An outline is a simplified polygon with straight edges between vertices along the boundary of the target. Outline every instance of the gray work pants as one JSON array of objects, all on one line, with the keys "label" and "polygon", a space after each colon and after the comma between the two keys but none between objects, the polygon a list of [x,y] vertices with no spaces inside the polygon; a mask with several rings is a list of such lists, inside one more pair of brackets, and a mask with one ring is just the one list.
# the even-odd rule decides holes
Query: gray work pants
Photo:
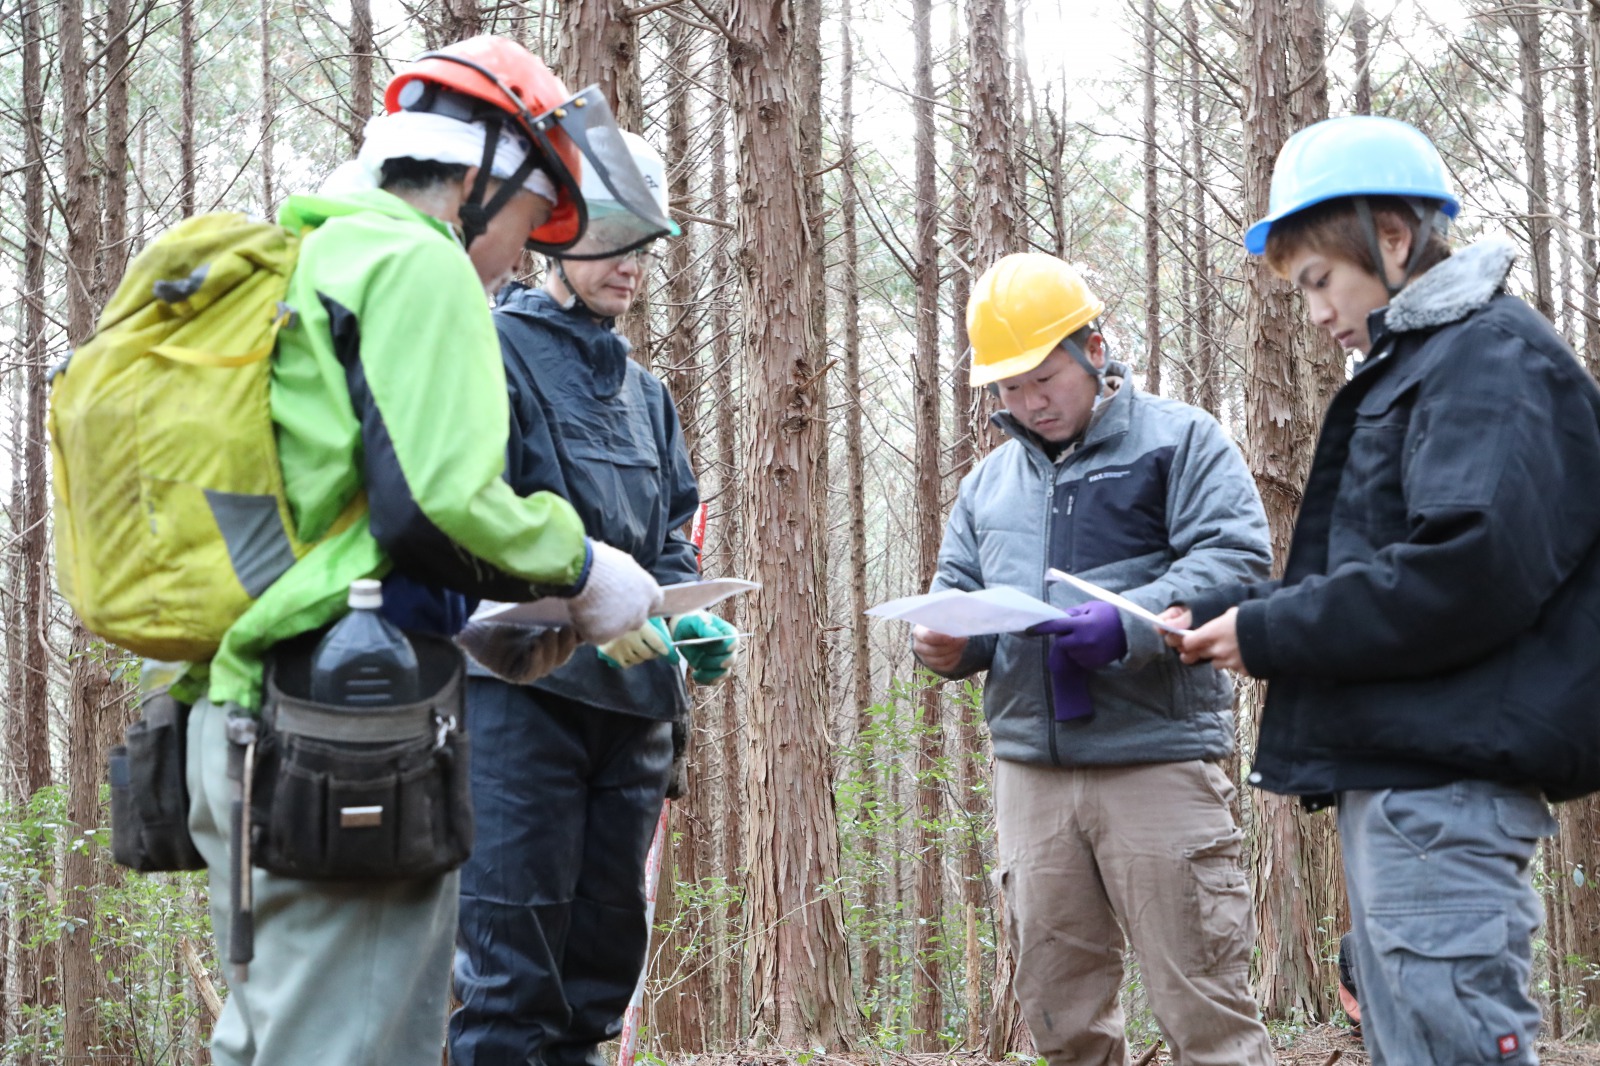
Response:
[{"label": "gray work pants", "polygon": [[1339,798],[1338,818],[1351,911],[1356,982],[1364,1037],[1375,1066],[1535,1064],[1540,1011],[1530,994],[1533,936],[1544,915],[1529,869],[1540,838],[1554,834],[1557,823],[1535,792],[1486,781],[1464,781],[1436,788],[1345,792]]},{"label": "gray work pants", "polygon": [[[214,1063],[225,1066],[438,1066],[442,1056],[451,955],[456,920],[458,875],[395,883],[315,882],[279,877],[255,868],[252,878],[255,916],[254,958],[246,981],[233,983],[210,1044]],[[190,833],[209,867],[211,918],[221,960],[228,958],[230,901],[228,747],[225,712],[203,700],[192,710],[188,733],[187,781],[191,796]]]},{"label": "gray work pants", "polygon": [[1125,941],[1132,941],[1153,1013],[1181,1066],[1272,1066],[1272,1048],[1249,987],[1249,964],[1255,933],[1249,886],[1240,861],[1242,835],[1231,814],[1232,785],[1216,765],[1200,761],[1065,769],[997,760],[995,777],[997,822],[1008,937],[1017,960],[1014,986],[1039,1052],[1051,1066],[1125,1066],[1129,1059],[1119,998]]}]

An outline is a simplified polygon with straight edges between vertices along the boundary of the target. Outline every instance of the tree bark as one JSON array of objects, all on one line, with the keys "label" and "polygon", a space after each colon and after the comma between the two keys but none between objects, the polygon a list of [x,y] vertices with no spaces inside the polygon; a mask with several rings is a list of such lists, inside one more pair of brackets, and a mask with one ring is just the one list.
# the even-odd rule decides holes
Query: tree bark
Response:
[{"label": "tree bark", "polygon": [[179,0],[180,34],[180,122],[179,137],[180,159],[180,208],[184,218],[192,217],[197,209],[197,175],[198,165],[195,149],[195,68],[194,43],[196,35],[195,22],[195,0]]},{"label": "tree bark", "polygon": [[20,497],[11,578],[22,629],[8,671],[8,749],[18,773],[17,799],[25,802],[51,783],[48,688],[51,653],[46,642],[49,616],[48,477],[46,466],[46,368],[49,361],[46,310],[47,215],[42,46],[43,30],[39,0],[25,0],[23,59],[24,103],[28,166],[24,182],[24,217],[26,221],[23,288],[24,312],[23,359],[26,370],[22,470],[23,480],[15,487]]},{"label": "tree bark", "polygon": [[103,239],[98,274],[102,286],[115,284],[124,272],[130,252],[127,228],[128,204],[127,188],[129,121],[128,111],[131,20],[131,0],[107,0],[106,88],[104,98],[106,130]]},{"label": "tree bark", "polygon": [[[1188,81],[1184,52],[1180,45],[1177,61],[1173,65],[1176,111],[1178,118],[1179,147],[1175,153],[1181,161],[1172,194],[1176,231],[1170,240],[1180,259],[1178,310],[1179,363],[1181,368],[1181,389],[1173,389],[1171,393],[1190,405],[1197,402],[1199,389],[1195,351],[1195,294],[1202,280],[1196,276],[1193,250],[1196,244],[1190,194],[1191,177],[1187,175],[1187,154],[1193,141],[1193,100],[1197,87]],[[1186,19],[1192,8],[1192,0],[1184,0],[1181,17]]]},{"label": "tree bark", "polygon": [[612,109],[620,128],[637,132],[644,116],[638,66],[639,45],[637,27],[626,0],[566,0],[561,6],[560,74],[569,87],[575,90],[596,83]]},{"label": "tree bark", "polygon": [[259,117],[263,216],[270,219],[275,216],[275,193],[273,169],[273,128],[276,116],[274,75],[273,70],[274,57],[271,31],[272,13],[272,0],[260,0],[259,21],[260,39],[261,112]]},{"label": "tree bark", "polygon": [[[697,944],[703,932],[693,911],[684,912],[679,896],[680,888],[695,892],[705,875],[701,867],[702,824],[694,812],[700,777],[691,774],[690,795],[670,805],[656,905],[655,928],[671,931],[652,945],[645,969],[652,978],[649,1033],[656,1053],[666,1055],[696,1054],[707,1050],[705,979]],[[691,762],[698,765],[701,753],[695,750],[691,739]]]},{"label": "tree bark", "polygon": [[[817,478],[822,488],[813,499],[818,540],[818,565],[824,577],[817,589],[819,614],[827,621],[823,631],[823,661],[833,663],[831,634],[836,626],[830,606],[830,538],[826,531],[832,529],[830,501],[831,472],[830,375],[832,364],[828,350],[828,298],[825,257],[827,245],[823,191],[823,73],[821,31],[823,17],[821,0],[791,0],[795,17],[795,88],[800,105],[799,122],[800,156],[804,185],[804,207],[810,237],[806,267],[811,293],[811,341],[814,346],[811,361],[816,368],[815,407],[823,424],[818,437]],[[834,709],[834,670],[827,669],[821,679],[824,707]]]},{"label": "tree bark", "polygon": [[969,43],[969,121],[971,125],[971,157],[973,169],[972,238],[972,270],[975,277],[1014,250],[1017,206],[1014,168],[1017,162],[1014,147],[1015,99],[1021,92],[1011,90],[1006,40],[1008,25],[1006,0],[970,0],[968,7]]},{"label": "tree bark", "polygon": [[[76,626],[71,671],[68,738],[68,840],[79,844],[65,848],[63,862],[63,912],[68,928],[58,943],[63,1003],[62,1055],[67,1062],[88,1061],[100,1041],[99,1006],[106,990],[104,973],[94,957],[93,942],[99,881],[93,848],[84,838],[101,824],[99,787],[103,761],[103,721],[111,679],[92,649],[88,632]],[[75,348],[92,333],[99,286],[94,278],[100,242],[100,206],[88,154],[87,132],[90,125],[88,89],[90,71],[85,52],[81,0],[60,0],[57,6],[63,121],[63,160],[65,188],[67,342]]]},{"label": "tree bark", "polygon": [[1518,39],[1518,59],[1523,115],[1523,145],[1527,160],[1529,180],[1527,194],[1528,223],[1534,280],[1534,306],[1550,321],[1555,322],[1555,311],[1551,259],[1552,221],[1550,217],[1542,83],[1542,27],[1538,13],[1516,8],[1507,16]]},{"label": "tree bark", "polygon": [[469,38],[483,32],[483,14],[478,0],[437,0],[434,4],[426,6],[420,11],[412,10],[423,26],[425,46],[431,50]]},{"label": "tree bark", "polygon": [[1363,0],[1354,0],[1350,18],[1356,80],[1354,102],[1354,113],[1358,115],[1370,115],[1372,111],[1372,96],[1370,44],[1370,18]]},{"label": "tree bark", "polygon": [[[1016,250],[1019,173],[1023,163],[1014,145],[1015,116],[1020,113],[1027,80],[1021,49],[1022,8],[1009,13],[1006,0],[968,0],[970,153],[973,170],[973,189],[970,266],[976,278],[1002,257]],[[997,405],[986,393],[977,395],[970,415],[975,451],[992,449],[1002,439],[987,421]],[[1013,82],[1006,46],[1008,31],[1015,31],[1016,51]]]},{"label": "tree bark", "polygon": [[1592,1018],[1597,994],[1596,964],[1600,962],[1600,804],[1600,795],[1560,805],[1556,809],[1561,827],[1558,839],[1560,862],[1551,881],[1559,885],[1561,906],[1556,916],[1563,923],[1562,936],[1551,939],[1553,953],[1563,959],[1567,1001],[1574,1009],[1574,1017]]},{"label": "tree bark", "polygon": [[371,0],[351,0],[349,46],[351,57],[350,117],[349,131],[352,151],[358,153],[364,141],[365,125],[371,115],[373,107],[373,60],[375,50]]},{"label": "tree bark", "polygon": [[1193,174],[1190,211],[1193,240],[1192,252],[1196,302],[1194,318],[1195,343],[1196,403],[1215,417],[1221,416],[1220,363],[1213,324],[1213,309],[1217,296],[1210,263],[1211,240],[1207,215],[1207,163],[1202,106],[1203,76],[1198,18],[1194,0],[1185,0],[1183,12],[1185,37],[1189,55],[1190,111],[1190,163]]},{"label": "tree bark", "polygon": [[[706,1012],[712,1007],[710,978],[702,953],[711,929],[702,927],[697,913],[682,914],[676,886],[697,890],[709,873],[711,838],[705,831],[714,807],[705,770],[711,753],[697,737],[691,736],[689,794],[672,805],[661,887],[658,893],[658,923],[674,930],[652,954],[659,997],[654,1004],[652,1030],[662,1049],[681,1054],[707,1051],[710,1032]],[[675,400],[692,466],[699,471],[699,380],[694,240],[687,233],[670,241],[667,250],[667,300],[664,378]],[[694,161],[690,158],[691,86],[686,76],[691,57],[690,27],[674,20],[666,25],[668,51],[664,74],[667,86],[667,163],[669,203],[683,205],[689,200]],[[698,705],[690,723],[692,730],[700,717]],[[711,695],[702,690],[690,694],[692,698]],[[695,699],[703,707],[709,700]]]},{"label": "tree bark", "polygon": [[[717,866],[733,889],[719,932],[719,1016],[723,1046],[734,1046],[743,1041],[746,974],[734,964],[736,945],[742,942],[745,921],[737,890],[743,885],[746,864],[742,812],[750,801],[744,790],[744,702],[740,700],[739,675],[735,672],[724,682],[721,707],[720,787],[722,815]],[[717,296],[712,308],[712,363],[715,375],[718,470],[717,512],[722,520],[709,528],[721,536],[726,547],[722,553],[730,576],[741,576],[744,553],[741,533],[742,491],[737,474],[738,443],[729,299],[730,257],[724,245],[712,259],[711,289]],[[713,60],[713,96],[716,101],[709,140],[711,216],[724,223],[728,217],[727,125],[728,69],[724,57]],[[724,617],[738,629],[741,620],[738,597],[728,601]]]},{"label": "tree bark", "polygon": [[[955,701],[956,800],[966,825],[959,844],[965,943],[963,982],[965,1025],[964,1047],[977,1053],[984,1049],[985,952],[980,940],[980,923],[986,927],[991,919],[985,878],[982,828],[986,825],[987,793],[984,789],[986,750],[975,718],[963,701]],[[972,214],[971,167],[961,130],[952,133],[953,216],[949,243],[952,259],[949,311],[953,353],[958,357],[951,376],[952,428],[950,483],[959,483],[976,460],[976,443],[972,428],[974,394],[970,384],[969,340],[965,315],[972,282],[970,259]],[[961,113],[966,105],[966,77],[952,59],[949,72],[952,113]],[[952,38],[961,31],[959,19],[952,17]],[[952,58],[960,54],[952,45]]]},{"label": "tree bark", "polygon": [[[698,280],[695,276],[694,239],[687,233],[668,242],[666,263],[668,308],[665,320],[667,325],[665,378],[678,405],[686,445],[692,456],[698,451],[701,366],[698,361]],[[669,202],[682,211],[690,200],[695,168],[689,152],[692,117],[692,86],[686,74],[692,59],[692,28],[675,20],[668,20],[666,30],[668,49],[665,73],[668,101],[666,158]]]},{"label": "tree bark", "polygon": [[[852,0],[842,0],[840,12],[840,61],[841,96],[839,124],[841,162],[840,179],[840,256],[839,282],[842,343],[844,366],[846,458],[848,485],[850,582],[852,618],[858,621],[851,626],[852,694],[856,710],[856,746],[869,745],[873,696],[869,628],[860,622],[869,606],[867,584],[866,492],[862,413],[857,166],[854,137],[854,37]],[[863,835],[860,878],[862,910],[869,917],[879,914],[878,838],[872,833]],[[861,947],[859,981],[868,1003],[880,979],[882,967],[881,945],[877,936],[867,936]],[[861,761],[861,809],[871,811],[878,805],[878,764],[870,754]]]},{"label": "tree bark", "polygon": [[[1309,325],[1292,287],[1271,274],[1261,257],[1251,257],[1245,264],[1247,291],[1244,335],[1251,361],[1245,392],[1247,455],[1265,506],[1278,565],[1285,558],[1315,435],[1335,369],[1329,343]],[[1324,961],[1322,918],[1332,915],[1342,928],[1342,881],[1332,820],[1326,814],[1307,815],[1293,798],[1262,793],[1256,805],[1255,898],[1259,936],[1257,993],[1264,1016],[1275,1020],[1301,1016],[1322,1020],[1330,1016],[1335,975]],[[1327,114],[1323,11],[1321,0],[1250,0],[1241,22],[1251,33],[1239,42],[1244,57],[1243,116],[1245,138],[1244,217],[1252,219],[1266,215],[1273,162],[1289,133]],[[1244,700],[1258,723],[1263,685],[1252,685]],[[1343,358],[1338,359],[1337,375],[1343,377]]]},{"label": "tree bark", "polygon": [[[1020,46],[1023,13],[1020,5],[1010,12],[1003,0],[970,0],[967,10],[970,30],[968,115],[973,197],[971,212],[971,276],[975,278],[1015,248],[1017,155],[1013,143],[1014,119],[1025,91],[1026,73]],[[988,1028],[988,1055],[998,1061],[1013,1052],[1032,1049],[1011,985],[1014,961],[1003,933],[997,929],[995,975]],[[974,452],[993,446],[996,439],[987,422],[995,403],[982,394],[975,397],[971,419]],[[1016,32],[1015,84],[1008,78],[1007,31]],[[1064,191],[1059,185],[1052,200],[1053,214],[1064,231],[1065,208]],[[1003,898],[996,913],[1004,908]]]},{"label": "tree bark", "polygon": [[[83,838],[105,823],[100,798],[100,784],[106,757],[108,733],[115,731],[125,717],[126,692],[113,679],[104,658],[108,648],[80,625],[75,625],[70,664],[68,745],[67,756],[69,787],[67,812],[71,830],[69,839],[83,845],[66,847],[62,868],[64,917],[73,927],[60,938],[59,946],[63,1007],[62,1059],[66,1062],[127,1062],[126,1057],[107,1055],[108,1034],[102,1029],[101,1003],[109,993],[105,970],[94,951],[97,919],[97,901],[107,885],[105,859]],[[77,0],[62,0],[62,7],[74,5]]]},{"label": "tree bark", "polygon": [[1153,394],[1160,394],[1162,383],[1160,300],[1160,225],[1158,215],[1160,208],[1157,144],[1156,49],[1156,0],[1144,0],[1143,12],[1145,67],[1144,74],[1143,125],[1144,144],[1143,157],[1144,201],[1146,390]]},{"label": "tree bark", "polygon": [[1589,51],[1587,29],[1581,16],[1575,12],[1570,16],[1573,59],[1572,91],[1576,140],[1576,160],[1579,229],[1583,232],[1580,265],[1582,314],[1584,319],[1582,355],[1592,374],[1600,374],[1600,242],[1596,239],[1597,219],[1592,112],[1600,103],[1592,95],[1591,66],[1596,58]]},{"label": "tree bark", "polygon": [[810,237],[799,138],[799,98],[792,75],[794,10],[786,0],[742,0],[729,8],[730,103],[739,151],[738,263],[748,400],[747,409],[745,520],[753,576],[764,583],[751,597],[754,636],[750,644],[748,906],[754,1023],[783,1047],[847,1048],[853,1042],[858,1018],[848,972],[841,898],[833,891],[840,869],[823,675],[820,542],[827,530],[817,528],[818,462],[826,412],[817,407],[816,345],[811,333]]},{"label": "tree bark", "polygon": [[[936,569],[941,530],[939,320],[938,195],[936,177],[931,0],[913,0],[916,263],[916,346],[914,388],[916,452],[915,508],[918,549],[918,588],[927,589]],[[942,926],[943,851],[937,825],[941,823],[942,790],[936,774],[943,750],[941,688],[937,678],[928,678],[919,688],[920,721],[917,764],[918,808],[913,848],[917,870],[912,949],[912,1046],[921,1052],[939,1049],[943,1013],[940,959],[934,948]]]},{"label": "tree bark", "polygon": [[[951,169],[952,199],[949,250],[952,259],[950,315],[953,361],[950,380],[952,416],[949,477],[952,484],[959,483],[977,460],[978,397],[970,385],[971,362],[970,343],[966,328],[966,314],[973,278],[973,174],[970,131],[957,128],[951,130]],[[967,111],[969,74],[956,66],[958,35],[963,31],[960,21],[952,16],[949,108],[956,115]]]},{"label": "tree bark", "polygon": [[[19,341],[25,378],[18,430],[20,462],[14,458],[12,546],[8,566],[11,615],[17,627],[5,633],[7,656],[6,696],[7,700],[6,746],[12,778],[6,789],[19,804],[26,804],[51,783],[48,688],[51,653],[47,640],[49,609],[48,530],[48,476],[45,457],[46,368],[48,364],[46,299],[47,219],[44,106],[43,24],[38,0],[22,0],[23,133],[27,165],[24,178],[23,327]],[[25,1013],[47,1013],[58,999],[54,952],[18,949],[6,983],[8,1028]],[[53,879],[53,857],[47,851],[30,859],[47,882]],[[6,931],[23,944],[39,931],[21,922]],[[36,1066],[40,1058],[28,1051],[20,1066]]]}]

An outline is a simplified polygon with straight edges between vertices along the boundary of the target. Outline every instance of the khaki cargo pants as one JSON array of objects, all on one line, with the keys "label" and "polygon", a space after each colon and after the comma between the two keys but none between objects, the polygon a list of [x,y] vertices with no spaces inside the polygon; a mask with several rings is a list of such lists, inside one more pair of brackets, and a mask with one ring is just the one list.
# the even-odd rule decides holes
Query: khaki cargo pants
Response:
[{"label": "khaki cargo pants", "polygon": [[1062,769],[997,760],[995,782],[1001,870],[1010,943],[1016,957],[1015,989],[1039,1051],[1051,1066],[1124,1066],[1129,1061],[1119,991],[1124,975],[1124,943],[1131,941],[1152,1010],[1178,1066],[1272,1066],[1271,1045],[1247,981],[1255,933],[1250,890],[1240,863],[1242,835],[1229,810],[1234,787],[1214,764],[1196,761],[1133,766]]}]

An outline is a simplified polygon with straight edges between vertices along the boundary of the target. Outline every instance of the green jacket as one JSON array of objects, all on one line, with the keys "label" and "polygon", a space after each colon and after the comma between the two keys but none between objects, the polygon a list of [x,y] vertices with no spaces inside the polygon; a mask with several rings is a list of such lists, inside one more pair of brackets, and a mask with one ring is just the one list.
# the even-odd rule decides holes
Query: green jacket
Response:
[{"label": "green jacket", "polygon": [[279,223],[307,234],[287,293],[294,321],[278,335],[270,396],[286,493],[301,539],[325,540],[274,582],[228,632],[210,668],[210,698],[254,708],[259,702],[262,655],[275,643],[341,616],[350,581],[398,570],[415,579],[471,595],[518,601],[574,590],[584,577],[588,556],[582,523],[567,501],[549,492],[519,498],[503,479],[510,419],[500,348],[484,290],[453,229],[383,191],[335,197],[293,196],[280,212]]}]

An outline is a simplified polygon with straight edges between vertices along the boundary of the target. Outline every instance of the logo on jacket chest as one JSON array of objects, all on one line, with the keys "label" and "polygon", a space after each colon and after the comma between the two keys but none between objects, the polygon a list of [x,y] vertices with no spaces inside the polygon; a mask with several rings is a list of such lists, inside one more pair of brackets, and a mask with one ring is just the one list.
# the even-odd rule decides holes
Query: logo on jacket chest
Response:
[{"label": "logo on jacket chest", "polygon": [[1175,448],[1169,446],[1148,452],[1131,463],[1096,470],[1075,481],[1061,483],[1055,486],[1048,564],[1072,572],[1084,572],[1116,562],[1166,550],[1170,543],[1166,502],[1168,476]]}]

